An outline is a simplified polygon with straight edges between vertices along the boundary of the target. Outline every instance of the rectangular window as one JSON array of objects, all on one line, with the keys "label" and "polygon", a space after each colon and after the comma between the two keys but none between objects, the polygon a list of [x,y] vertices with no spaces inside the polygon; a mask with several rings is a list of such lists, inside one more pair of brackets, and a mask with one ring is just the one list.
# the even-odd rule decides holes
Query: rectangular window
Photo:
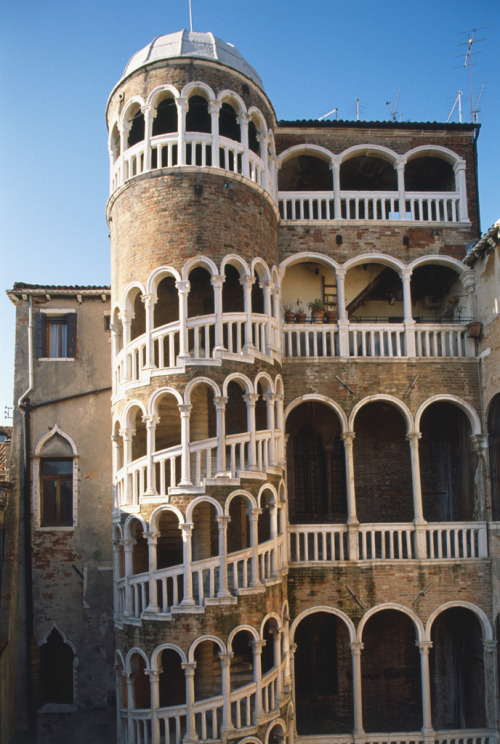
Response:
[{"label": "rectangular window", "polygon": [[76,338],[77,316],[75,312],[58,313],[40,312],[35,317],[35,353],[37,358],[66,359],[76,357]]},{"label": "rectangular window", "polygon": [[73,459],[42,459],[41,464],[40,481],[41,503],[41,526],[73,526]]}]

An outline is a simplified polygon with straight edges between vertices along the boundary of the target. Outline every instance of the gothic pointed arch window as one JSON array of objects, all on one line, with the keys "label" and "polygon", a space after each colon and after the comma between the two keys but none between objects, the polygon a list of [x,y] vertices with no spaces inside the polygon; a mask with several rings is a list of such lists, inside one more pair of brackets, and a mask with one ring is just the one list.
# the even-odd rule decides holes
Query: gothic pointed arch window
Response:
[{"label": "gothic pointed arch window", "polygon": [[65,635],[54,625],[51,630],[45,637],[40,647],[40,679],[39,692],[40,706],[73,706],[75,702],[75,689],[74,678],[76,666],[76,655],[74,647],[68,640]]},{"label": "gothic pointed arch window", "polygon": [[35,512],[38,516],[38,524],[40,528],[54,529],[63,528],[72,528],[76,521],[77,487],[78,480],[77,473],[77,452],[74,443],[69,436],[63,433],[57,425],[37,443],[33,460],[33,473]]}]

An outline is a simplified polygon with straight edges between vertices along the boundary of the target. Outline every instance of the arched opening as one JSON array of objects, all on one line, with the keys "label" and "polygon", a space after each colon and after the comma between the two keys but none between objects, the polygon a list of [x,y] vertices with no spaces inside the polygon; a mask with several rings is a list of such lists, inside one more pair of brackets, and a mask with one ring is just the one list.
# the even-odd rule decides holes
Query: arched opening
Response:
[{"label": "arched opening", "polygon": [[347,517],[345,467],[345,457],[340,422],[334,411],[327,405],[314,401],[309,401],[294,408],[287,418],[286,431],[288,435],[287,450],[287,462],[289,505],[289,516],[292,524],[306,524],[327,522],[345,522]]},{"label": "arched opening", "polygon": [[145,536],[142,523],[136,519],[132,519],[129,526],[129,533],[133,542],[132,553],[132,572],[134,575],[143,573],[147,571],[149,567],[148,546],[147,540]]},{"label": "arched opening", "polygon": [[341,190],[350,191],[397,191],[398,187],[397,178],[397,173],[393,164],[378,156],[362,154],[348,159],[341,163],[340,170],[340,182]]},{"label": "arched opening", "polygon": [[315,612],[301,620],[295,632],[296,653],[294,658],[295,672],[297,730],[298,735],[310,735],[351,733],[353,725],[352,662],[347,627],[335,614],[322,612]]},{"label": "arched opening", "polygon": [[131,325],[131,339],[132,341],[145,333],[146,324],[145,321],[145,306],[142,300],[142,296],[139,289],[134,290],[134,295]]},{"label": "arched opening", "polygon": [[248,511],[250,507],[250,502],[244,496],[235,496],[231,501],[229,505],[229,515],[230,519],[227,531],[227,545],[228,553],[236,552],[250,547],[250,525]]},{"label": "arched opening", "polygon": [[247,419],[247,410],[246,403],[244,398],[246,391],[242,384],[235,380],[231,380],[227,387],[227,401],[225,409],[225,421],[226,435],[238,434],[248,432]]},{"label": "arched opening", "polygon": [[176,132],[178,128],[178,119],[176,102],[174,98],[167,96],[157,103],[155,116],[153,120],[152,131],[152,136]]},{"label": "arched opening", "polygon": [[431,156],[420,156],[411,159],[405,166],[405,188],[407,192],[422,191],[446,191],[448,192],[455,191],[455,179],[454,170],[452,164],[439,157]]},{"label": "arched opening", "polygon": [[253,152],[259,156],[261,156],[260,135],[259,129],[254,122],[253,118],[249,120],[248,129],[248,133],[249,149]]},{"label": "arched opening", "polygon": [[[368,263],[352,267],[347,271],[345,283],[345,294],[346,310],[350,321],[371,322],[396,322],[401,323],[404,319],[403,291],[402,280],[394,269],[379,263]],[[384,355],[375,347],[370,355],[375,356]]]},{"label": "arched opening", "polygon": [[134,709],[149,709],[151,706],[150,686],[149,677],[146,673],[146,662],[142,655],[138,653],[134,653],[131,657],[130,662],[131,677],[133,682],[133,693]]},{"label": "arched opening", "polygon": [[157,528],[158,532],[156,552],[157,556],[157,568],[161,569],[183,564],[183,547],[182,536],[177,515],[173,512],[169,510],[163,510],[158,517]]},{"label": "arched opening", "polygon": [[258,397],[255,403],[255,418],[256,430],[259,431],[265,430],[269,428],[268,424],[267,405],[264,395],[270,392],[269,385],[266,380],[265,391],[261,381],[258,381],[257,388]]},{"label": "arched opening", "polygon": [[[417,267],[412,273],[411,280],[412,314],[414,319],[418,322],[467,322],[472,320],[472,312],[467,294],[459,278],[457,271],[449,267],[432,264]],[[459,350],[445,347],[438,348],[439,355],[446,356]],[[443,344],[440,335],[437,344]]]},{"label": "arched opening", "polygon": [[160,281],[157,288],[157,300],[154,306],[154,328],[158,328],[179,320],[179,313],[178,292],[175,283],[174,277],[170,276],[165,276]]},{"label": "arched opening", "polygon": [[125,577],[125,562],[124,547],[121,532],[119,528],[115,527],[113,531],[113,548],[118,551],[118,575],[116,576],[116,580]]},{"label": "arched opening", "polygon": [[[160,665],[161,671],[159,677],[159,708],[171,707],[179,705],[185,705],[186,701],[186,688],[184,671],[182,668],[182,661],[180,655],[173,649],[164,649],[161,654],[160,661]],[[164,722],[167,726],[170,721],[175,722],[175,719],[168,719]],[[175,731],[170,731],[171,735]]]},{"label": "arched opening", "polygon": [[[262,633],[264,644],[261,654],[261,672],[263,676],[279,666],[281,654],[281,644],[278,625],[275,618],[270,618],[265,622]],[[275,643],[275,639],[280,641]]]},{"label": "arched opening", "polygon": [[224,271],[225,278],[222,287],[222,304],[224,313],[244,312],[244,296],[243,287],[241,283],[241,277],[237,268],[230,264],[226,264]]},{"label": "arched opening", "polygon": [[220,650],[219,646],[211,640],[204,640],[196,647],[194,656],[196,667],[194,679],[195,693],[195,701],[202,700],[220,695],[222,690],[222,682],[221,665],[219,656]]},{"label": "arched opening", "polygon": [[419,649],[415,645],[416,631],[412,620],[405,614],[396,610],[388,609],[376,613],[369,618],[363,630],[362,677],[363,721],[365,730],[373,732],[392,731],[416,731],[422,727],[422,699]]},{"label": "arched opening", "polygon": [[66,643],[60,632],[54,627],[48,636],[46,641],[40,648],[40,705],[53,704],[72,705],[74,701],[74,654],[70,645]]},{"label": "arched opening", "polygon": [[110,147],[112,154],[112,163],[114,164],[120,156],[121,152],[121,139],[119,130],[117,124],[115,123],[112,128],[110,139]]},{"label": "arched opening", "polygon": [[193,510],[192,520],[194,525],[192,535],[192,555],[193,561],[205,560],[218,555],[218,526],[216,518],[217,513],[214,505],[207,501],[200,501]]},{"label": "arched opening", "polygon": [[375,522],[408,522],[414,519],[410,450],[406,436],[406,423],[401,412],[391,404],[383,401],[376,401],[364,405],[356,415],[354,424],[355,434],[353,445],[354,467],[357,510],[359,521],[368,523]]},{"label": "arched opening", "polygon": [[252,286],[251,301],[252,313],[257,313],[264,314],[264,291],[257,272],[254,272],[254,276],[255,280]]},{"label": "arched opening", "polygon": [[214,302],[213,287],[211,283],[211,276],[208,270],[203,267],[199,266],[192,269],[189,275],[190,289],[188,296],[188,316],[189,318],[205,315],[210,315],[214,313]]},{"label": "arched opening", "polygon": [[219,135],[236,141],[241,143],[241,131],[238,114],[234,108],[227,102],[223,102],[219,112]]},{"label": "arched opening", "polygon": [[211,117],[210,115],[207,101],[203,96],[194,94],[189,99],[189,105],[186,117],[186,132],[194,132],[211,133]]},{"label": "arched opening", "polygon": [[147,434],[146,425],[143,419],[144,414],[141,408],[135,406],[129,413],[128,419],[132,422],[133,432],[131,445],[131,454],[132,462],[147,455]]},{"label": "arched opening", "polygon": [[113,313],[112,324],[112,331],[114,336],[117,340],[116,345],[116,349],[118,353],[123,347],[123,326],[121,318],[119,309],[116,307]]},{"label": "arched opening", "polygon": [[470,447],[470,422],[464,412],[453,403],[444,401],[438,401],[428,406],[423,412],[420,427],[422,435],[419,444],[422,497],[424,518],[430,522],[453,521],[468,521],[473,520],[475,491],[478,485],[474,483],[473,468],[473,459]]},{"label": "arched opening", "polygon": [[73,459],[74,455],[73,449],[68,439],[56,432],[46,440],[40,452],[39,479],[40,497],[40,525],[45,527],[54,526],[60,527],[73,525],[75,486],[73,475],[74,463]]},{"label": "arched opening", "polygon": [[[155,453],[164,452],[181,444],[181,425],[178,401],[173,394],[165,393],[156,401],[155,408],[158,419],[155,429]],[[181,455],[180,451],[170,455],[176,458],[172,462],[171,457],[155,457],[155,465],[156,487],[159,493],[166,494],[168,488],[177,485],[181,477]]]},{"label": "arched opening", "polygon": [[124,465],[124,453],[123,436],[122,438],[120,423],[116,421],[113,427],[113,440],[115,456],[115,465],[117,473]]},{"label": "arched opening", "polygon": [[145,126],[144,116],[139,106],[134,106],[128,120],[130,127],[128,131],[127,146],[129,148],[138,143],[144,140]]},{"label": "arched opening", "polygon": [[[313,304],[323,308],[328,313],[332,313],[327,318],[327,322],[335,322],[338,314],[337,287],[335,274],[332,267],[313,261],[305,261],[287,267],[282,286],[283,305],[285,309],[297,314],[300,313],[307,314]],[[297,317],[297,321],[303,322],[304,318]],[[296,355],[290,348],[291,355]],[[320,344],[323,340],[317,339]]]},{"label": "arched opening", "polygon": [[429,662],[431,681],[431,698],[432,718],[435,729],[474,729],[486,727],[485,701],[485,688],[482,631],[479,619],[470,609],[455,607],[446,610],[439,614],[432,625],[431,634],[432,646],[429,657]]},{"label": "arched opening", "polygon": [[275,497],[272,491],[266,489],[266,490],[262,492],[260,501],[261,505],[261,513],[258,517],[258,540],[259,544],[269,541],[271,538],[271,527],[272,513],[276,508],[275,501]]},{"label": "arched opening", "polygon": [[254,678],[253,667],[253,655],[252,636],[248,630],[242,630],[237,632],[233,638],[231,646],[233,654],[230,667],[231,691],[233,691],[252,683]]},{"label": "arched opening", "polygon": [[115,659],[116,678],[118,698],[118,704],[120,708],[127,708],[128,704],[127,685],[127,680],[122,659],[119,654],[116,654]]},{"label": "arched opening", "polygon": [[278,187],[279,191],[333,191],[333,179],[330,162],[315,155],[307,154],[292,157],[288,159],[282,164],[278,174]]},{"label": "arched opening", "polygon": [[488,415],[488,437],[489,455],[491,486],[492,510],[492,518],[496,521],[500,521],[500,394],[497,394],[493,399],[490,405]]}]

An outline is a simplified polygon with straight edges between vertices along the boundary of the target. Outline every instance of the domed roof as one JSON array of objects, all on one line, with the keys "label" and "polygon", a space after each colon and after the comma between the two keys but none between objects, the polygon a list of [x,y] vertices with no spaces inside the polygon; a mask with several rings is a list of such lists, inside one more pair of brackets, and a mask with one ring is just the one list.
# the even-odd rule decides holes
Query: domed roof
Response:
[{"label": "domed roof", "polygon": [[225,42],[217,38],[211,33],[188,31],[184,30],[170,34],[158,36],[147,46],[133,55],[126,66],[123,78],[143,66],[164,59],[172,59],[182,57],[189,57],[206,59],[215,61],[232,68],[248,77],[264,91],[264,87],[261,79],[253,67],[248,64],[234,45]]}]

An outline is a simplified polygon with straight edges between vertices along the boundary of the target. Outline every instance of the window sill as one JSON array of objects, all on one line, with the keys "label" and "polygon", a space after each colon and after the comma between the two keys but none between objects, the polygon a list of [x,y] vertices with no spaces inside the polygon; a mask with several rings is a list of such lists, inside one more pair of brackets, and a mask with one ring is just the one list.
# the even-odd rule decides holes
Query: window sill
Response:
[{"label": "window sill", "polygon": [[39,531],[47,532],[51,531],[64,532],[74,532],[76,525],[66,526],[60,526],[56,525],[52,526],[45,526],[38,525],[36,529]]},{"label": "window sill", "polygon": [[38,361],[46,361],[71,362],[75,361],[75,357],[38,357]]}]

